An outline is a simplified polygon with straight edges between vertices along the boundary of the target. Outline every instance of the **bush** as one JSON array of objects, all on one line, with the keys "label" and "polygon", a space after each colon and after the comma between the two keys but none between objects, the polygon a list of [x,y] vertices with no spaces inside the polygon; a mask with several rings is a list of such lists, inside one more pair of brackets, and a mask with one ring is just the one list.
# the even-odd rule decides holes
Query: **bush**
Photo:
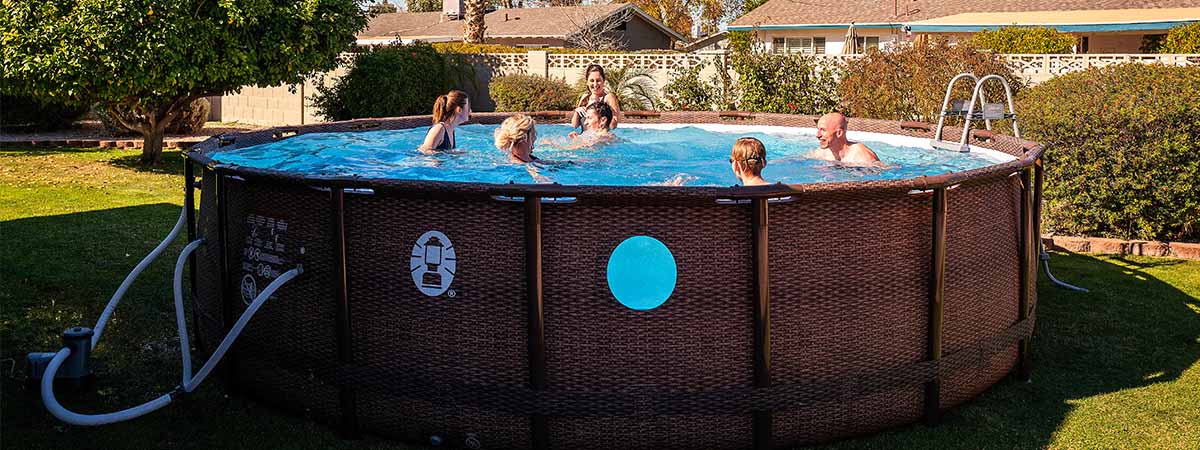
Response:
[{"label": "bush", "polygon": [[[997,74],[1007,78],[1016,96],[1023,87],[1023,81],[1012,72],[999,55],[988,51],[982,51],[968,44],[950,45],[944,40],[900,44],[894,50],[883,52],[869,48],[864,58],[848,61],[845,75],[838,87],[843,112],[855,117],[934,122],[940,113],[947,84],[958,73],[969,72],[979,75]],[[957,99],[970,99],[973,87],[971,83],[960,81],[953,95]],[[988,83],[986,93],[988,99],[994,101],[1004,99],[1003,88],[997,83]]]},{"label": "bush", "polygon": [[1200,53],[1200,22],[1196,22],[1189,24],[1175,26],[1170,29],[1165,37],[1160,43],[1158,49],[1158,53],[1191,54]]},{"label": "bush", "polygon": [[1072,53],[1077,38],[1068,33],[1062,33],[1053,28],[1047,27],[1030,27],[1007,26],[994,30],[985,29],[976,33],[969,41],[978,48],[990,50],[999,53],[1024,54],[1055,54]]},{"label": "bush", "polygon": [[349,62],[349,69],[346,75],[338,79],[329,87],[320,82],[312,102],[319,114],[330,120],[342,120],[370,117],[384,117],[429,114],[435,99],[449,90],[453,85],[445,58],[429,44],[418,42],[410,45],[380,46],[360,54]]},{"label": "bush", "polygon": [[491,96],[496,103],[496,111],[548,111],[569,110],[575,108],[575,91],[564,81],[544,77],[529,75],[509,75],[492,78],[489,88]]},{"label": "bush", "polygon": [[65,104],[58,102],[47,102],[30,97],[13,95],[2,95],[0,99],[0,129],[18,131],[46,131],[68,127],[88,111],[87,106]]},{"label": "bush", "polygon": [[671,80],[663,89],[664,106],[666,110],[679,111],[704,111],[711,110],[716,96],[715,88],[700,78],[700,73],[704,66],[699,64],[691,67],[678,67],[671,72]]},{"label": "bush", "polygon": [[748,52],[733,53],[732,66],[738,74],[737,89],[741,96],[740,107],[746,111],[800,114],[818,114],[833,110],[838,105],[837,82],[842,67],[830,61],[822,62],[813,57],[799,54],[771,54],[755,49]]},{"label": "bush", "polygon": [[[168,124],[164,131],[167,134],[173,134],[186,135],[194,133],[202,129],[209,116],[211,109],[211,104],[206,98],[199,98],[191,103],[189,107],[181,111],[177,117]],[[116,116],[124,117],[127,123],[137,123],[138,121],[131,112],[123,109],[118,105],[98,105],[95,109],[96,115],[100,120],[107,133],[113,136],[120,136],[135,135],[141,133],[123,125]]]},{"label": "bush", "polygon": [[1025,91],[1020,97],[1018,110],[1024,137],[1047,145],[1044,223],[1049,231],[1077,235],[1106,236],[1127,239],[1200,240],[1200,140],[1200,101],[1200,69],[1195,68],[1129,63],[1062,75]]}]

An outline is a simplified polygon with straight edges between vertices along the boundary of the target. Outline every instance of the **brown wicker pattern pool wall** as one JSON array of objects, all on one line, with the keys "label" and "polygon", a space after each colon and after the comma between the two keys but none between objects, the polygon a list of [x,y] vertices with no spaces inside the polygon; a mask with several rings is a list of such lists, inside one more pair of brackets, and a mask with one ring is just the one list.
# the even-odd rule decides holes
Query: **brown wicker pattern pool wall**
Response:
[{"label": "brown wicker pattern pool wall", "polygon": [[[1027,378],[1036,299],[1034,286],[1040,144],[974,130],[972,144],[1017,156],[1017,160],[970,171],[902,180],[749,187],[635,187],[487,184],[327,177],[225,166],[212,161],[211,154],[311,132],[399,129],[429,125],[426,116],[288,127],[214,137],[189,151],[185,202],[193,205],[192,189],[200,187],[200,211],[189,234],[207,239],[194,256],[198,344],[213,349],[246,306],[242,290],[298,265],[305,271],[262,306],[223,363],[230,388],[337,427],[351,437],[362,431],[415,443],[474,448],[769,448],[841,438],[923,420],[935,423],[942,411],[971,399],[1014,371]],[[617,244],[635,235],[650,235],[668,246],[679,268],[674,292],[663,306],[642,312],[629,309],[615,301],[604,278],[607,259]],[[459,260],[451,291],[432,298],[415,289],[408,263],[415,240],[431,229],[452,239]],[[714,123],[814,127],[813,116],[736,113],[630,113],[629,123]],[[851,119],[849,129],[927,138],[933,135],[930,124]],[[533,113],[540,123],[565,121],[566,112]],[[499,123],[507,113],[473,114],[477,123]],[[274,251],[265,263],[258,250]],[[193,164],[203,169],[194,183]],[[953,140],[962,130],[947,128]]]}]

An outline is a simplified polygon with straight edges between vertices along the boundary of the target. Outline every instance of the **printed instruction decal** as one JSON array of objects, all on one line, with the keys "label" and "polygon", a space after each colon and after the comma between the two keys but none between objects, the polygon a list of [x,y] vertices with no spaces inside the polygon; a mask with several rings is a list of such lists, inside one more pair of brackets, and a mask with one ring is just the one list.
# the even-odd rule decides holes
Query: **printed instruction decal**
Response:
[{"label": "printed instruction decal", "polygon": [[248,306],[258,295],[260,289],[279,277],[290,264],[286,254],[290,249],[285,245],[288,228],[288,221],[254,214],[246,216],[247,232],[241,266],[243,274],[240,280],[240,293],[244,304]]},{"label": "printed instruction decal", "polygon": [[414,244],[410,261],[410,270],[413,282],[419,291],[428,296],[435,297],[444,294],[450,297],[455,297],[455,290],[449,289],[457,270],[456,252],[452,243],[446,235],[438,231],[431,230],[421,235]]}]

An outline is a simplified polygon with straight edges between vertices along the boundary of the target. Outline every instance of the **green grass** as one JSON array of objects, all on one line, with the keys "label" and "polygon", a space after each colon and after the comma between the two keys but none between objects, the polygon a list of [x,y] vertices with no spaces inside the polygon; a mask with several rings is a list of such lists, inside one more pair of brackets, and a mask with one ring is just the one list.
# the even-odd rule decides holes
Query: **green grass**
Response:
[{"label": "green grass", "polygon": [[[136,166],[137,151],[85,149],[0,149],[0,378],[3,382],[0,404],[0,448],[29,449],[101,448],[107,449],[294,448],[406,448],[383,440],[344,441],[331,429],[242,398],[224,396],[220,383],[208,382],[188,399],[134,421],[97,428],[63,426],[44,411],[35,392],[24,388],[24,354],[56,349],[60,331],[75,324],[93,325],[109,296],[126,274],[160,239],[178,217],[183,193],[179,153],[167,152],[162,165],[146,170]],[[1200,442],[1200,263],[1166,259],[1097,257],[1061,254],[1052,259],[1056,275],[1094,290],[1089,294],[1074,293],[1039,283],[1038,327],[1034,344],[1035,372],[1030,384],[1007,379],[977,399],[950,411],[940,426],[913,425],[862,438],[830,444],[821,448],[960,448],[964,449],[1077,448],[1197,449]],[[134,286],[109,325],[93,360],[101,381],[94,392],[62,399],[70,407],[87,412],[106,412],[141,403],[178,385],[179,365],[169,282],[173,256],[153,265]],[[177,254],[180,243],[165,255]]]}]

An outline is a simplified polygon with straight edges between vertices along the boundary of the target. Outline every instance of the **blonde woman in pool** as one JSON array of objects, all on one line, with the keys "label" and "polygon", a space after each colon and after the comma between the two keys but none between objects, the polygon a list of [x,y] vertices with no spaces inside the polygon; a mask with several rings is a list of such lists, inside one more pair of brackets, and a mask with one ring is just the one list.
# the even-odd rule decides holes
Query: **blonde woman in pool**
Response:
[{"label": "blonde woman in pool", "polygon": [[537,183],[549,183],[553,181],[539,173],[544,166],[539,163],[547,163],[532,154],[537,136],[536,123],[530,116],[518,113],[505,119],[500,126],[494,133],[494,144],[496,148],[506,152],[509,162],[517,164],[524,164],[529,173]]},{"label": "blonde woman in pool", "polygon": [[767,164],[765,146],[758,139],[751,137],[744,137],[738,139],[732,148],[730,159],[731,168],[736,178],[745,186],[753,186],[769,184],[760,174]]}]

